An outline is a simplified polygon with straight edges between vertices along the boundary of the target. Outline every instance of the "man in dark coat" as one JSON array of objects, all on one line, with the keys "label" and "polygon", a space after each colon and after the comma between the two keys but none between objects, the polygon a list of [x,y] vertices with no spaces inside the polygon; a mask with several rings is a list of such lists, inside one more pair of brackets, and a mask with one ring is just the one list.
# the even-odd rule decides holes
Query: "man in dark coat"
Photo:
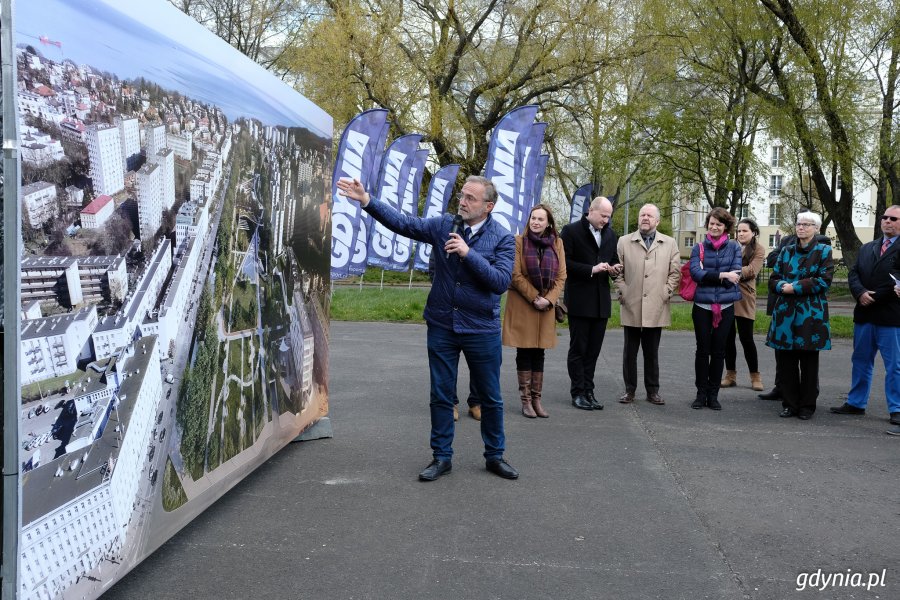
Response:
[{"label": "man in dark coat", "polygon": [[618,272],[618,257],[616,251],[618,237],[609,223],[613,210],[611,202],[603,196],[593,199],[587,212],[580,221],[566,225],[560,235],[563,241],[568,275],[565,292],[565,301],[568,307],[570,342],[567,361],[572,402],[575,407],[585,410],[600,410],[604,406],[594,396],[594,376],[596,364],[600,354],[607,324],[611,312],[610,277]]},{"label": "man in dark coat", "polygon": [[853,347],[851,385],[847,400],[843,405],[829,409],[832,413],[848,415],[861,415],[865,413],[871,387],[876,353],[880,351],[885,367],[885,392],[891,424],[900,425],[900,299],[894,292],[896,272],[895,263],[900,247],[896,242],[900,233],[900,206],[889,206],[881,218],[883,236],[862,246],[848,276],[850,290],[857,302],[854,311],[854,343]]}]

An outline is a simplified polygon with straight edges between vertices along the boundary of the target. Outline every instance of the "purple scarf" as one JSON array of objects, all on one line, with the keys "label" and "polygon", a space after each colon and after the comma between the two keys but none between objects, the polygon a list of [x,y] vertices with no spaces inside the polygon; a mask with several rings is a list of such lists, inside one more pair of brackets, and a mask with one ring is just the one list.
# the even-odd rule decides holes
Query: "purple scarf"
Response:
[{"label": "purple scarf", "polygon": [[545,236],[539,236],[529,230],[523,237],[523,258],[529,280],[542,296],[554,286],[559,267],[559,261],[554,249],[556,235],[552,233]]},{"label": "purple scarf", "polygon": [[[706,238],[710,243],[714,250],[718,250],[728,243],[729,239],[728,235],[724,234],[717,239],[712,237],[710,234],[706,234]],[[722,309],[720,303],[713,303],[711,307],[713,315],[712,325],[714,329],[718,327],[722,319]]]}]

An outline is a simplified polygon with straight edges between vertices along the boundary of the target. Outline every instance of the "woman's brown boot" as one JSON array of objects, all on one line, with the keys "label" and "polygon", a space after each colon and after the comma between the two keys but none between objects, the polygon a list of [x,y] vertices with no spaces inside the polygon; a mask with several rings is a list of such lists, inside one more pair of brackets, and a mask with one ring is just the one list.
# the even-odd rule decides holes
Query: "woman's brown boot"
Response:
[{"label": "woman's brown boot", "polygon": [[736,386],[736,370],[726,370],[725,375],[721,381],[720,387],[731,387]]},{"label": "woman's brown boot", "polygon": [[537,372],[531,371],[531,401],[534,412],[539,417],[548,419],[549,415],[544,409],[541,404],[542,390],[544,371]]},{"label": "woman's brown boot", "polygon": [[536,418],[537,416],[532,406],[531,387],[532,389],[532,372],[528,371],[517,371],[519,391],[522,404],[522,414],[528,418]]},{"label": "woman's brown boot", "polygon": [[750,373],[751,384],[751,388],[756,391],[763,391],[764,389],[763,384],[761,380],[761,374],[758,372]]}]

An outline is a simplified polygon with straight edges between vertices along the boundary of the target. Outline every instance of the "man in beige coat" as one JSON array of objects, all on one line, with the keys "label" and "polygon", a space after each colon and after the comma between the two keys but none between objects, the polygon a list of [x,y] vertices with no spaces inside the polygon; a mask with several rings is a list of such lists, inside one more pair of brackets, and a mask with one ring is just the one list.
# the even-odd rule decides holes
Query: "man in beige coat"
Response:
[{"label": "man in beige coat", "polygon": [[659,394],[659,370],[658,351],[662,328],[671,325],[670,299],[678,288],[680,280],[680,257],[676,239],[656,231],[661,217],[658,207],[652,204],[642,206],[638,218],[638,231],[618,239],[617,252],[622,271],[615,281],[621,308],[621,321],[624,331],[623,376],[626,390],[619,402],[630,403],[634,401],[637,384],[637,352],[642,346],[644,361],[644,382],[648,401],[660,406],[665,403]]}]

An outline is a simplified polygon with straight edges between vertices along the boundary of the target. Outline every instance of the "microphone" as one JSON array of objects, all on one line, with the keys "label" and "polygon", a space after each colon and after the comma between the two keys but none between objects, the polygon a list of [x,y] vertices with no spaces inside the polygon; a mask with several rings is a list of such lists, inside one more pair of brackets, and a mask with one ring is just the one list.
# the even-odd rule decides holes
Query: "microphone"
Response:
[{"label": "microphone", "polygon": [[[458,234],[462,231],[463,225],[463,219],[461,215],[458,214],[453,217],[453,223],[451,228],[450,233],[454,233]],[[446,257],[449,261],[450,256],[450,252],[446,252]]]}]

